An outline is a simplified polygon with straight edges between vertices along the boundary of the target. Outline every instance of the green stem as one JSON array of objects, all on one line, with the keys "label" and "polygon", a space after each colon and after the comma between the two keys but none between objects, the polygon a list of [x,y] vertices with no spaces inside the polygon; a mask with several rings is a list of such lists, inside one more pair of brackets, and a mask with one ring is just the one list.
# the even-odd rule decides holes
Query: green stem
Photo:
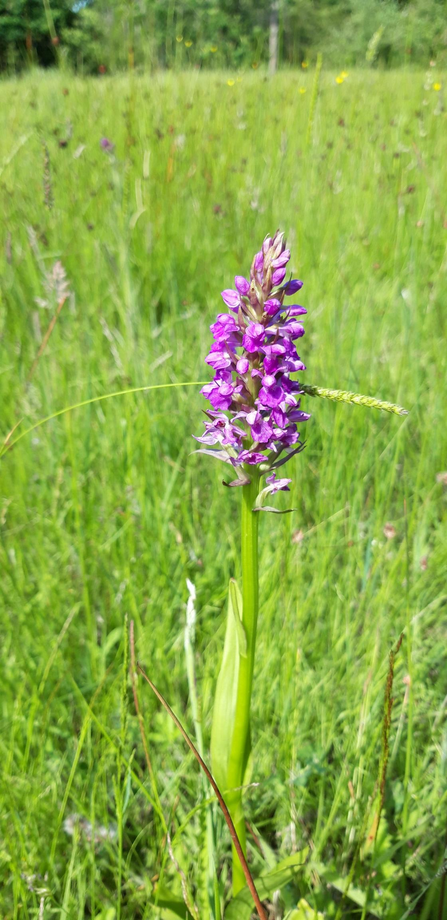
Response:
[{"label": "green stem", "polygon": [[[242,787],[250,749],[250,707],[253,677],[259,596],[258,575],[258,516],[253,509],[259,490],[259,473],[251,469],[249,473],[251,480],[250,484],[242,487],[241,552],[242,574],[242,622],[247,643],[246,656],[240,656],[234,731],[229,763],[228,778],[228,787],[234,791],[227,795],[227,802],[244,854],[246,854],[246,840],[245,821],[242,805]],[[245,886],[245,877],[236,852],[233,846],[233,897]]]}]

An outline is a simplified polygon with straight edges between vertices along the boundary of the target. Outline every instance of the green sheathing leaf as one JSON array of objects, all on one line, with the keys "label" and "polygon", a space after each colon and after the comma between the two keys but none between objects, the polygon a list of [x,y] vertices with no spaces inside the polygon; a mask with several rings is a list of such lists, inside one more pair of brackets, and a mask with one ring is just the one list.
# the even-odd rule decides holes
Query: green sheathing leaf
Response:
[{"label": "green sheathing leaf", "polygon": [[242,598],[240,590],[236,582],[232,578],[229,585],[227,624],[222,662],[217,682],[211,736],[211,753],[212,771],[218,785],[223,793],[228,787],[228,768],[234,728],[240,657],[246,657],[247,642],[242,622]]},{"label": "green sheathing leaf", "polygon": [[[256,888],[261,899],[270,898],[276,890],[281,889],[291,881],[299,869],[305,865],[308,855],[308,847],[278,863],[274,868],[264,873],[255,880]],[[247,886],[231,900],[225,912],[225,920],[249,920],[253,910],[253,900]]]}]

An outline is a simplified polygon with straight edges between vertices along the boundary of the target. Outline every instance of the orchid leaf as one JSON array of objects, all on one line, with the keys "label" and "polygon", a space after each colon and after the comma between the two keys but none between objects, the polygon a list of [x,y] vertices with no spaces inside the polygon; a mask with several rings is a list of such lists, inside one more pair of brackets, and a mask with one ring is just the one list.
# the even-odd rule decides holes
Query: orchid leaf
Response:
[{"label": "orchid leaf", "polygon": [[324,920],[324,914],[312,907],[306,899],[301,898],[296,907],[286,914],[284,920]]},{"label": "orchid leaf", "polygon": [[232,579],[229,586],[228,607],[227,621],[223,657],[218,677],[214,705],[211,735],[211,757],[213,774],[218,785],[224,792],[228,787],[228,767],[234,730],[240,658],[246,656],[247,650],[247,643],[242,621],[242,598],[240,590],[236,582]]},{"label": "orchid leaf", "polygon": [[[309,852],[308,847],[280,861],[274,868],[262,873],[255,881],[256,888],[261,899],[270,898],[276,890],[281,889],[291,882],[298,871],[305,866]],[[253,902],[248,887],[244,887],[230,902],[225,912],[225,920],[249,920],[253,909]]]},{"label": "orchid leaf", "polygon": [[247,655],[247,640],[245,630],[242,621],[242,599],[240,591],[235,581],[231,581],[230,584],[230,593],[231,603],[229,606],[233,612],[236,628],[238,640],[239,655],[245,658]]}]

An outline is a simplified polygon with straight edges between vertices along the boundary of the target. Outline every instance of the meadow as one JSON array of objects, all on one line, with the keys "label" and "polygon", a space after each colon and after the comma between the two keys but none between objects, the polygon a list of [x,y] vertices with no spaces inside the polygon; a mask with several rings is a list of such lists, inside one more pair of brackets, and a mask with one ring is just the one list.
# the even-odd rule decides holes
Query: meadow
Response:
[{"label": "meadow", "polygon": [[[261,605],[254,691],[252,783],[244,794],[250,826],[249,860],[255,875],[306,847],[307,861],[270,900],[270,917],[446,918],[447,667],[445,658],[447,537],[446,362],[447,237],[444,76],[436,72],[355,70],[340,80],[323,69],[318,88],[313,68],[276,75],[184,72],[80,80],[63,73],[34,73],[0,84],[1,298],[0,302],[2,439],[17,440],[23,431],[65,407],[131,388],[208,380],[209,325],[223,308],[219,292],[245,273],[265,234],[285,230],[295,276],[305,281],[299,300],[308,310],[300,353],[307,366],[303,382],[364,392],[406,406],[406,418],[307,397],[306,449],[288,465],[292,493],[275,496],[277,506],[297,509],[289,515],[260,515]],[[222,486],[222,469],[206,457],[193,455],[205,405],[198,386],[173,387],[91,402],[33,429],[2,455],[0,495],[1,680],[0,917],[124,920],[190,917],[181,892],[186,884],[203,920],[208,916],[203,894],[206,789],[184,741],[147,686],[137,683],[154,777],[148,774],[128,672],[127,624],[134,620],[136,655],[194,737],[184,643],[187,578],[196,587],[195,672],[206,753],[215,686],[223,645],[228,579],[239,574],[239,497]],[[230,837],[216,808],[220,896],[228,892]],[[389,655],[404,634],[394,664],[387,770],[384,776],[383,726]],[[57,283],[68,294],[47,343],[36,360],[54,310]],[[385,799],[375,841],[373,824],[381,780]]]}]

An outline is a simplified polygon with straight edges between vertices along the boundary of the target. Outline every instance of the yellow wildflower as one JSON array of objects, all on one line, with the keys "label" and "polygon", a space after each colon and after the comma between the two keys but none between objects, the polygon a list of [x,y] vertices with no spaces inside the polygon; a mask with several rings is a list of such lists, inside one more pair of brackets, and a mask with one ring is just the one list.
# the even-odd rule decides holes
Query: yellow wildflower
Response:
[{"label": "yellow wildflower", "polygon": [[302,61],[301,64],[302,68],[305,69],[309,66],[308,63],[308,61]]},{"label": "yellow wildflower", "polygon": [[217,46],[214,45],[210,47],[210,51],[213,53],[217,52],[218,49]]},{"label": "yellow wildflower", "polygon": [[233,86],[235,84],[235,80],[233,79],[228,79],[227,81],[227,85],[229,86]]},{"label": "yellow wildflower", "polygon": [[436,91],[440,91],[441,89],[442,84],[438,82],[437,82],[433,84],[433,89]]},{"label": "yellow wildflower", "polygon": [[336,83],[340,85],[341,84],[344,82],[344,78],[340,75],[336,77]]},{"label": "yellow wildflower", "polygon": [[185,47],[190,48],[192,46],[193,42],[191,40],[187,40],[186,42],[185,40]]},{"label": "yellow wildflower", "polygon": [[346,79],[348,76],[349,75],[348,72],[342,71],[340,75],[343,79]]},{"label": "yellow wildflower", "polygon": [[176,35],[176,40],[179,44],[180,43],[183,41],[183,37],[182,35],[178,35],[177,37]]},{"label": "yellow wildflower", "polygon": [[301,87],[299,89],[300,94],[302,94],[306,93],[306,89],[307,88]]}]

